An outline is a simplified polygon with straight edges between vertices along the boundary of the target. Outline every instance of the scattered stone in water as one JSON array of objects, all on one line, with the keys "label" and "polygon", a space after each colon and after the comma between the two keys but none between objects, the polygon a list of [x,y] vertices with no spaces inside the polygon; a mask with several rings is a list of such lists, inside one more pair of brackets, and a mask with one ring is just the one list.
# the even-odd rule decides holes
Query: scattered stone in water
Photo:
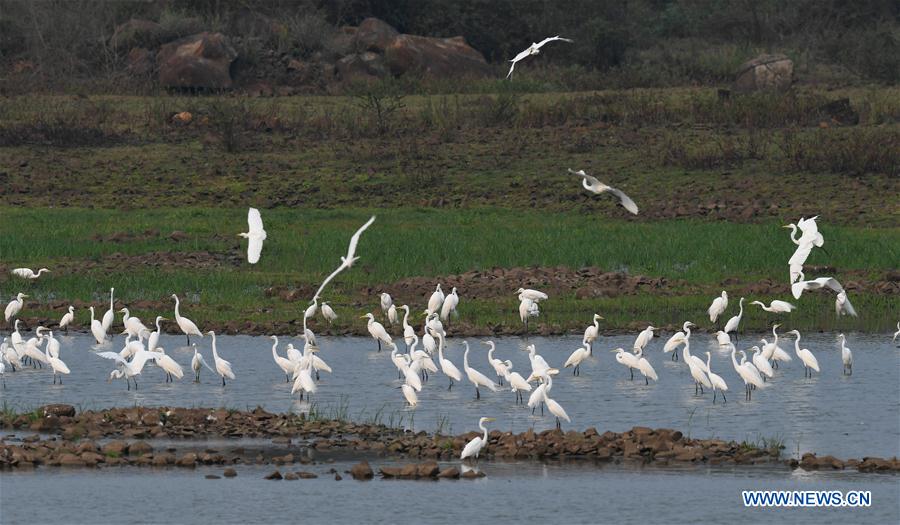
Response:
[{"label": "scattered stone in water", "polygon": [[460,472],[458,468],[454,466],[455,467],[449,467],[439,472],[437,476],[438,478],[451,479],[458,479],[460,476]]},{"label": "scattered stone in water", "polygon": [[205,475],[205,479],[221,479],[221,477],[217,475],[209,474],[207,475]]},{"label": "scattered stone in water", "polygon": [[237,473],[235,469],[229,467],[224,470],[223,475],[228,478],[232,478],[237,476]]},{"label": "scattered stone in water", "polygon": [[337,481],[339,481],[343,479],[341,475],[337,473],[335,473],[334,479]]},{"label": "scattered stone in water", "polygon": [[315,474],[310,472],[303,471],[299,471],[295,473],[300,479],[314,479],[319,477]]},{"label": "scattered stone in water", "polygon": [[285,474],[284,473],[283,479],[286,480],[291,481],[300,479],[299,478],[299,476],[295,473],[289,472]]},{"label": "scattered stone in water", "polygon": [[474,479],[484,477],[487,475],[480,471],[470,470],[465,471],[467,472],[462,473],[460,477],[464,479]]},{"label": "scattered stone in water", "polygon": [[267,475],[264,479],[269,480],[282,480],[283,478],[282,474],[277,470],[276,470],[271,473]]},{"label": "scattered stone in water", "polygon": [[351,474],[354,479],[359,480],[366,480],[371,479],[374,475],[373,471],[368,462],[364,460],[351,468]]}]

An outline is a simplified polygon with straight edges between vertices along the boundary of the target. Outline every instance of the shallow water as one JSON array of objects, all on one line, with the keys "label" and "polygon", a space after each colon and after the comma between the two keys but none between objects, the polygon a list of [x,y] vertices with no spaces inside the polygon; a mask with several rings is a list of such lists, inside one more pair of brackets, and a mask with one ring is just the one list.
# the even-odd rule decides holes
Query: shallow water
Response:
[{"label": "shallow water", "polygon": [[[222,475],[222,468],[205,467],[194,469],[113,468],[94,470],[43,469],[35,472],[17,472],[0,476],[0,522],[7,523],[327,523],[393,523],[426,520],[436,523],[600,523],[738,523],[789,520],[794,523],[896,523],[900,517],[900,499],[897,475],[865,475],[854,472],[792,472],[783,468],[736,468],[634,469],[613,465],[598,466],[584,462],[566,464],[516,463],[483,463],[479,466],[488,476],[474,481],[465,480],[436,482],[391,480],[353,481],[346,472],[351,463],[338,462],[331,464],[305,465],[290,469],[311,471],[321,476],[315,480],[273,481],[262,479],[273,467],[238,466],[238,478],[207,480],[205,474]],[[747,508],[742,505],[741,490],[871,490],[873,503],[867,508]],[[345,479],[336,482],[330,468],[342,473]],[[373,462],[374,469],[387,463]]]},{"label": "shallow water", "polygon": [[[728,403],[712,404],[712,393],[695,397],[691,378],[684,361],[672,362],[661,350],[666,338],[655,338],[644,352],[661,379],[647,386],[639,375],[632,382],[626,369],[617,363],[609,349],[633,344],[633,336],[602,337],[594,346],[594,356],[582,366],[582,376],[576,377],[564,369],[554,382],[551,396],[563,406],[573,421],[562,428],[624,431],[636,425],[679,429],[692,436],[755,441],[762,438],[782,438],[787,456],[809,451],[841,457],[900,456],[900,352],[884,334],[848,334],[848,346],[853,350],[855,363],[853,376],[842,376],[840,352],[834,334],[808,334],[801,342],[817,355],[822,372],[806,379],[797,359],[780,367],[766,389],[755,392],[751,402],[744,401],[743,384],[733,369],[729,354],[720,349],[710,334],[693,335],[692,353],[713,352],[712,369],[729,383]],[[165,385],[163,371],[149,365],[138,379],[139,390],[126,391],[124,381],[105,382],[113,362],[92,355],[90,336],[76,335],[62,339],[61,357],[72,370],[62,386],[52,385],[50,372],[30,369],[7,374],[3,401],[16,408],[30,408],[47,403],[68,403],[94,409],[115,406],[166,406],[252,408],[259,405],[276,412],[309,412],[311,403],[290,395],[290,385],[272,359],[269,338],[243,336],[218,338],[219,355],[231,361],[238,378],[222,388],[221,381],[204,368],[200,385],[193,383],[189,365],[192,351],[184,346],[184,337],[163,336],[160,344],[187,370],[184,380]],[[482,400],[474,400],[474,388],[465,380],[448,391],[448,379],[439,373],[424,384],[416,410],[406,409],[395,368],[387,351],[378,353],[372,339],[341,337],[319,337],[320,355],[334,370],[333,374],[323,373],[312,404],[324,415],[343,415],[359,422],[376,419],[421,430],[459,433],[475,429],[479,416],[497,417],[492,428],[515,431],[552,429],[556,421],[514,403],[514,394],[507,390],[492,392],[482,389]],[[560,366],[581,341],[578,337],[554,338],[530,338],[551,365]],[[525,376],[530,369],[524,338],[497,339],[496,357],[513,360],[514,368]],[[494,378],[493,369],[487,364],[487,347],[471,337],[470,365]],[[445,355],[462,370],[462,339],[451,338]],[[199,342],[207,360],[212,362],[208,336]],[[744,348],[760,336],[745,334],[739,347]],[[783,337],[779,344],[793,355],[793,341]],[[282,339],[280,354],[288,341],[302,347],[302,340]],[[120,339],[109,350],[120,350]]]}]

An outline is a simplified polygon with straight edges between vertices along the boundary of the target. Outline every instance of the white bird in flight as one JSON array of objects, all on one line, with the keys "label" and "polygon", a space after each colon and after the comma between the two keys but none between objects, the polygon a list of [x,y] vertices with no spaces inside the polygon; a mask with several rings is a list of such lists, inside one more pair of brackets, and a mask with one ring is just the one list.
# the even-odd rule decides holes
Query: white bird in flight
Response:
[{"label": "white bird in flight", "polygon": [[617,197],[624,208],[631,213],[636,215],[639,211],[637,206],[631,198],[622,191],[603,183],[594,177],[586,174],[583,170],[576,171],[568,169],[569,173],[582,177],[582,184],[584,188],[596,194],[599,194],[607,192],[612,194]]},{"label": "white bird in flight", "polygon": [[540,53],[540,48],[546,44],[553,41],[562,41],[571,43],[575,41],[563,37],[557,36],[545,38],[545,39],[538,43],[533,43],[527,48],[518,54],[511,60],[511,66],[506,78],[510,79],[516,64],[522,60],[530,56],[535,55]]},{"label": "white bird in flight", "polygon": [[335,271],[324,280],[315,294],[313,299],[318,299],[326,285],[343,270],[351,268],[353,263],[360,258],[355,255],[358,243],[361,235],[375,220],[375,216],[373,216],[353,234],[349,243],[348,248],[347,255],[341,257],[341,263]]},{"label": "white bird in flight", "polygon": [[47,272],[51,272],[46,268],[40,268],[37,273],[29,268],[16,268],[11,271],[11,274],[24,279],[28,279],[33,280],[39,278],[41,274]]},{"label": "white bird in flight", "polygon": [[792,304],[785,301],[777,300],[772,300],[768,308],[762,301],[754,301],[749,304],[759,305],[763,310],[768,312],[775,313],[789,313],[797,307]]},{"label": "white bird in flight", "polygon": [[247,257],[250,264],[255,264],[259,261],[263,243],[267,239],[267,234],[263,227],[263,224],[259,210],[251,207],[248,212],[248,232],[237,234],[241,237],[248,239]]},{"label": "white bird in flight", "polygon": [[840,283],[832,277],[822,277],[806,281],[803,272],[799,272],[799,280],[791,285],[792,293],[795,299],[799,299],[804,291],[809,290],[815,290],[827,287],[837,293],[835,305],[837,315],[842,315],[847,314],[856,317],[857,313],[850,302],[845,291]]}]

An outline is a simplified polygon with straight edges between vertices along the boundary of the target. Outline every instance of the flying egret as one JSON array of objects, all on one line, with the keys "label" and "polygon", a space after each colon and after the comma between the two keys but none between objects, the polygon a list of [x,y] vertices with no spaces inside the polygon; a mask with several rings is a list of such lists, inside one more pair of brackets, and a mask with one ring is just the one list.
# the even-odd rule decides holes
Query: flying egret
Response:
[{"label": "flying egret", "polygon": [[382,324],[376,321],[375,321],[373,313],[368,313],[360,318],[367,318],[367,329],[371,336],[375,339],[378,344],[378,351],[382,351],[382,343],[389,344],[393,341],[390,336]]},{"label": "flying egret", "polygon": [[722,377],[711,371],[711,354],[708,350],[706,353],[707,357],[707,375],[712,387],[714,394],[713,403],[715,404],[717,392],[721,392],[724,402],[727,403],[727,399],[724,393],[728,391],[728,386]]},{"label": "flying egret", "polygon": [[37,273],[29,268],[15,268],[10,273],[16,276],[25,279],[33,280],[39,278],[41,274],[47,272],[51,272],[46,268],[40,268]]},{"label": "flying egret", "polygon": [[327,304],[327,302],[322,302],[321,307],[321,311],[322,315],[325,319],[330,326],[337,318],[337,315],[330,305]]},{"label": "flying egret", "polygon": [[130,361],[123,358],[119,353],[113,352],[99,352],[95,354],[99,357],[114,360],[122,370],[114,370],[109,377],[109,381],[115,378],[126,378],[127,389],[130,390],[130,382],[134,382],[135,390],[138,388],[136,376],[140,375],[147,361],[154,361],[162,354],[155,352],[151,352],[143,350],[134,354]]},{"label": "flying egret", "polygon": [[512,370],[513,364],[509,359],[504,362],[505,366],[505,378],[512,391],[516,394],[516,403],[524,402],[523,392],[529,392],[532,390],[532,386],[519,374]]},{"label": "flying egret", "polygon": [[703,387],[711,388],[712,386],[707,373],[706,364],[690,354],[690,342],[687,340],[683,351],[684,357],[683,361],[687,364],[695,386],[695,396],[697,393],[704,394]]},{"label": "flying egret", "polygon": [[120,311],[123,315],[123,324],[126,332],[133,337],[139,337],[141,332],[147,329],[140,320],[140,319],[135,316],[131,316],[128,308],[124,306]]},{"label": "flying egret", "polygon": [[617,353],[615,358],[618,363],[628,368],[630,373],[630,380],[633,380],[633,370],[638,368],[638,359],[636,355],[627,352],[623,348],[619,348],[610,351]]},{"label": "flying egret", "polygon": [[743,363],[738,363],[736,359],[736,347],[731,343],[731,358],[734,370],[737,372],[745,384],[745,400],[752,400],[752,387],[755,386],[759,388],[765,387],[765,384],[757,371],[752,365],[748,367]]},{"label": "flying egret", "polygon": [[583,343],[587,343],[589,354],[592,354],[592,345],[594,341],[596,341],[599,336],[599,320],[605,319],[603,317],[595,313],[592,320],[592,324],[585,328],[583,339]]},{"label": "flying egret", "polygon": [[550,373],[551,370],[558,372],[556,369],[552,369],[545,372],[546,387],[544,391],[543,398],[546,405],[551,414],[555,416],[556,420],[556,428],[561,430],[561,424],[560,419],[564,419],[568,422],[572,422],[564,409],[558,402],[551,398],[549,394],[552,389],[552,376]]},{"label": "flying egret", "polygon": [[843,366],[842,374],[852,375],[853,358],[851,350],[846,346],[846,337],[842,332],[839,336],[841,344],[841,354]]},{"label": "flying egret", "polygon": [[165,353],[165,350],[161,347],[157,347],[155,352],[161,354],[156,358],[155,362],[157,366],[166,372],[166,382],[174,382],[174,379],[181,379],[183,376],[183,368],[171,357]]},{"label": "flying egret", "polygon": [[212,337],[212,350],[214,359],[214,363],[216,371],[222,378],[222,382],[223,388],[226,384],[226,377],[232,380],[236,379],[233,372],[231,363],[224,359],[220,358],[217,352],[216,341],[216,337],[214,331],[210,331],[206,333]]},{"label": "flying egret", "polygon": [[639,349],[635,355],[638,359],[637,368],[645,378],[645,385],[649,385],[649,379],[653,379],[654,381],[658,381],[658,376],[655,370],[649,362],[643,355],[643,350]]},{"label": "flying egret", "polygon": [[114,288],[110,288],[110,306],[108,310],[103,314],[102,321],[102,325],[104,334],[108,333],[111,329],[113,325],[115,320],[114,297]]},{"label": "flying egret", "polygon": [[188,346],[190,343],[190,335],[195,335],[203,338],[203,333],[198,328],[196,324],[188,318],[181,316],[179,311],[180,303],[179,299],[175,293],[171,296],[175,301],[175,320],[181,330],[186,336]]},{"label": "flying egret", "polygon": [[277,354],[278,339],[276,335],[272,335],[271,338],[274,342],[271,350],[274,362],[285,374],[285,382],[289,382],[290,375],[295,367],[295,363],[288,359]]},{"label": "flying egret", "polygon": [[248,232],[237,234],[241,237],[248,239],[247,257],[249,264],[255,264],[259,261],[263,243],[267,238],[267,234],[264,228],[260,213],[258,209],[250,207],[248,213]]},{"label": "flying egret", "polygon": [[572,352],[564,364],[564,368],[573,367],[573,375],[580,375],[580,364],[590,356],[591,352],[588,343],[584,342],[582,347],[580,347]]},{"label": "flying egret", "polygon": [[469,366],[468,361],[468,354],[470,350],[467,340],[462,342],[465,347],[464,358],[464,370],[470,382],[475,386],[476,392],[476,399],[480,399],[480,392],[479,387],[485,387],[496,393],[497,389],[497,385],[481,372]]},{"label": "flying egret", "polygon": [[456,312],[459,302],[459,298],[456,287],[453,287],[451,293],[446,296],[442,304],[440,315],[440,319],[449,324],[450,315],[458,313]]},{"label": "flying egret", "polygon": [[735,332],[735,340],[737,340],[737,331],[743,315],[743,305],[744,297],[741,297],[739,301],[739,313],[729,319],[725,326],[723,330],[726,334],[730,334],[731,332]]},{"label": "flying egret", "polygon": [[64,314],[59,323],[59,328],[64,329],[66,334],[68,333],[68,326],[73,322],[74,318],[74,307],[70,305],[68,308],[68,313]]},{"label": "flying egret", "polygon": [[326,285],[342,271],[351,268],[353,263],[360,258],[355,255],[361,234],[376,220],[374,215],[369,220],[360,227],[351,237],[348,247],[347,255],[341,257],[341,264],[321,283],[319,288],[313,298],[319,298]]},{"label": "flying egret", "polygon": [[728,297],[727,292],[723,290],[720,297],[715,298],[709,307],[708,312],[710,322],[715,323],[720,315],[724,313],[728,304]]},{"label": "flying egret", "polygon": [[459,370],[449,359],[445,359],[443,355],[444,337],[442,334],[437,334],[438,342],[438,350],[439,362],[442,373],[448,377],[450,381],[448,388],[449,391],[453,385],[453,381],[461,382],[461,374]]},{"label": "flying egret", "polygon": [[634,351],[643,350],[653,337],[654,335],[653,331],[658,328],[649,325],[646,329],[639,333],[634,343],[633,348]]},{"label": "flying egret", "polygon": [[53,384],[56,384],[57,376],[59,379],[59,384],[62,384],[62,380],[61,376],[70,374],[70,369],[63,361],[56,356],[51,355],[49,348],[49,344],[45,346],[45,358],[52,370],[53,374]]},{"label": "flying egret", "polygon": [[503,386],[503,381],[508,373],[506,362],[492,356],[496,349],[496,344],[492,341],[483,341],[482,343],[489,346],[488,357],[489,363],[494,370],[499,379],[500,386]]},{"label": "flying egret", "polygon": [[806,281],[803,272],[800,272],[798,281],[791,285],[792,293],[795,299],[799,299],[804,291],[809,290],[815,290],[827,287],[833,291],[837,292],[837,297],[835,303],[836,311],[838,315],[848,314],[855,317],[857,315],[842,286],[837,280],[832,277],[822,277]]},{"label": "flying egret", "polygon": [[459,459],[464,460],[471,457],[478,458],[480,453],[488,444],[488,432],[484,424],[486,423],[495,421],[495,418],[485,417],[480,418],[478,426],[483,432],[483,436],[479,436],[474,438],[465,445]]},{"label": "flying egret", "polygon": [[16,298],[9,302],[5,309],[5,319],[7,323],[13,318],[17,316],[22,309],[24,305],[23,299],[29,296],[19,291]]},{"label": "flying egret", "polygon": [[663,349],[665,353],[673,352],[672,361],[678,361],[678,354],[677,350],[679,346],[683,345],[690,337],[691,332],[690,328],[695,325],[689,321],[685,321],[682,328],[682,331],[676,332],[665,344]]},{"label": "flying egret", "polygon": [[442,290],[439,282],[436,286],[435,290],[428,299],[427,308],[426,310],[428,315],[439,312],[442,306],[445,296],[444,292]]},{"label": "flying egret", "polygon": [[858,315],[849,300],[847,296],[846,291],[842,291],[837,294],[835,302],[835,308],[837,316],[845,315],[849,315],[855,317]]},{"label": "flying egret", "polygon": [[517,63],[526,58],[540,53],[540,48],[552,41],[562,41],[572,43],[573,40],[558,36],[549,37],[537,43],[533,42],[529,47],[519,53],[511,60],[511,66],[506,79],[510,78]]},{"label": "flying egret", "polygon": [[628,211],[633,214],[637,215],[639,211],[638,207],[630,197],[620,190],[602,183],[596,178],[586,174],[584,170],[575,171],[568,169],[569,173],[582,177],[582,186],[587,190],[595,194],[599,194],[607,192],[610,193],[619,199],[621,205]]},{"label": "flying egret", "polygon": [[380,293],[380,304],[382,311],[382,313],[386,315],[389,309],[393,305],[393,301],[391,297],[388,293]]},{"label": "flying egret", "polygon": [[[414,328],[410,325],[408,320],[410,312],[410,309],[408,305],[403,305],[399,308],[405,311],[404,315],[402,319],[403,333],[404,342],[408,348],[412,343],[414,338],[418,338],[416,337]],[[432,337],[426,331],[426,335],[429,337]],[[433,351],[429,351],[429,353],[433,353]],[[425,351],[428,351],[427,347]]]},{"label": "flying egret", "polygon": [[769,362],[761,351],[760,347],[754,346],[750,349],[753,352],[752,359],[753,364],[761,374],[764,381],[774,376],[774,370]]},{"label": "flying egret", "polygon": [[749,304],[759,305],[763,310],[772,313],[789,313],[797,307],[792,304],[785,301],[777,300],[772,300],[768,307],[762,302],[758,301],[754,301]]},{"label": "flying egret", "polygon": [[158,344],[160,335],[161,335],[160,321],[168,319],[161,316],[157,316],[155,320],[155,324],[156,330],[149,335],[147,346],[147,350],[151,351],[155,350]]},{"label": "flying egret", "polygon": [[198,350],[196,342],[192,346],[194,351],[191,363],[191,367],[195,375],[195,383],[200,383],[200,377],[201,367],[205,367],[213,373],[217,373],[206,361]]},{"label": "flying egret", "polygon": [[91,315],[91,332],[98,345],[104,343],[106,338],[106,332],[103,328],[102,324],[99,320],[95,319],[95,311],[93,306],[89,307]]}]

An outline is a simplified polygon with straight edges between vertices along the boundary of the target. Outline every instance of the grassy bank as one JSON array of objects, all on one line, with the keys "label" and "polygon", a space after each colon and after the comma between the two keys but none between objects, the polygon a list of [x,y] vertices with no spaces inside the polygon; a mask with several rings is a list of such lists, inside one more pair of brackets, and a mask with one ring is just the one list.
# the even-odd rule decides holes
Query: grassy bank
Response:
[{"label": "grassy bank", "polygon": [[[118,298],[149,322],[150,315],[169,313],[171,292],[185,297],[184,311],[200,323],[249,322],[282,327],[299,316],[318,283],[338,264],[351,232],[373,212],[379,219],[361,240],[359,265],[343,275],[325,295],[341,316],[336,331],[359,330],[364,326],[358,315],[377,308],[377,290],[390,289],[412,277],[435,278],[497,267],[601,267],[604,271],[663,278],[651,286],[620,290],[586,297],[575,289],[594,286],[590,279],[577,282],[547,303],[539,323],[554,331],[583,328],[595,310],[606,316],[605,328],[630,329],[642,323],[677,324],[689,318],[699,323],[711,298],[723,288],[752,300],[788,299],[786,262],[793,247],[779,223],[743,224],[686,220],[652,224],[599,220],[587,213],[482,208],[459,210],[408,209],[390,210],[303,210],[284,208],[262,211],[269,237],[260,264],[252,267],[243,262],[243,246],[235,233],[246,230],[244,208],[215,209],[193,208],[147,210],[27,209],[0,208],[0,258],[5,266],[0,282],[5,297],[23,288],[38,302],[29,307],[27,316],[58,318],[57,302],[81,301],[102,305],[110,286],[116,286]],[[899,260],[900,229],[839,227],[825,223],[821,226],[829,253],[814,251],[807,264],[829,266],[819,271],[858,286],[851,296],[861,318],[835,320],[831,294],[805,294],[788,324],[801,329],[884,330],[896,323],[897,300],[876,286]],[[460,326],[480,330],[497,327],[513,331],[518,324],[514,291],[522,282],[505,282],[508,294],[485,293],[461,280]],[[7,273],[16,266],[47,267],[55,271],[34,283],[20,283]],[[771,318],[754,307],[745,314],[746,329],[763,328]],[[421,310],[427,297],[398,295],[395,300]],[[771,280],[770,290],[754,293],[754,285]],[[186,232],[183,241],[169,239],[173,230]],[[79,311],[79,321],[86,322],[87,312]]]}]

